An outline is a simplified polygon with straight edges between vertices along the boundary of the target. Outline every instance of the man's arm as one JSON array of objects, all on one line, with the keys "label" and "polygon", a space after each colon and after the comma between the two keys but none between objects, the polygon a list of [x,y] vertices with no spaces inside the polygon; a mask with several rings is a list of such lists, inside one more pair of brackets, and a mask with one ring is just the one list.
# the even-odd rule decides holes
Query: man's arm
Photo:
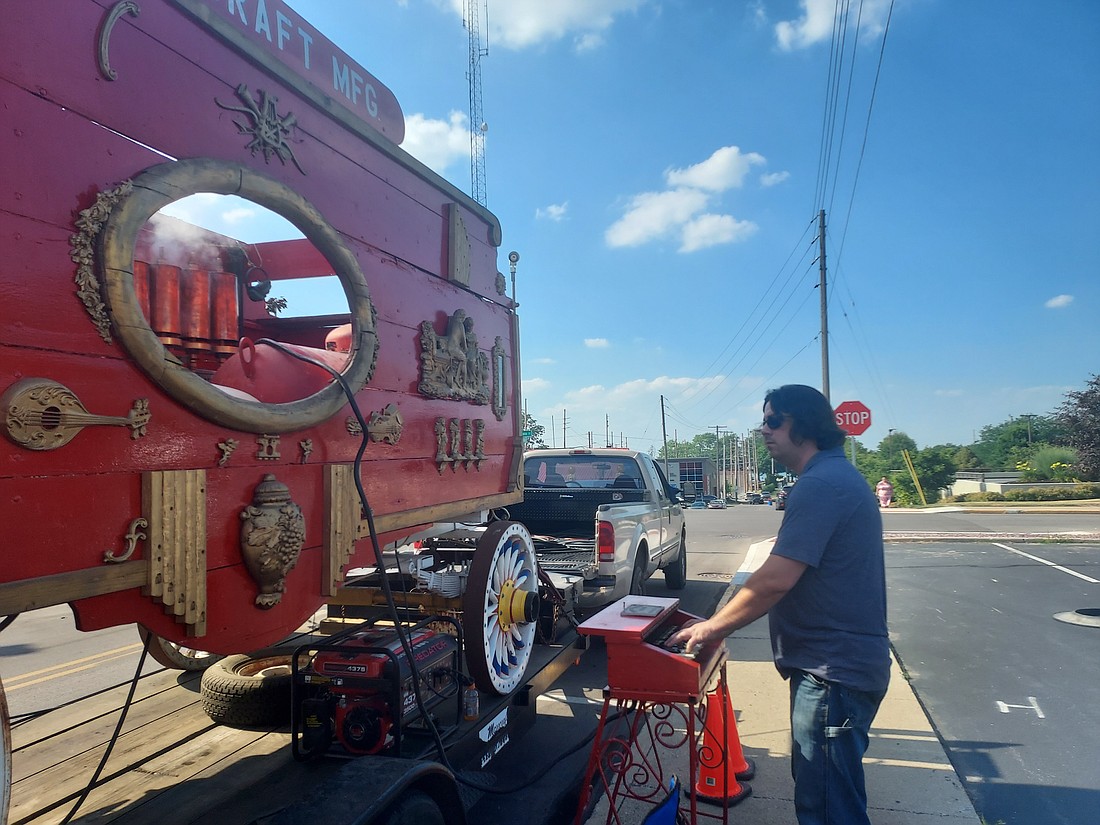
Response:
[{"label": "man's arm", "polygon": [[806,568],[806,564],[782,556],[770,555],[750,577],[729,602],[710,618],[684,628],[672,636],[667,642],[675,644],[683,643],[685,651],[689,652],[704,642],[716,638],[722,638],[751,623],[762,616],[794,587]]}]

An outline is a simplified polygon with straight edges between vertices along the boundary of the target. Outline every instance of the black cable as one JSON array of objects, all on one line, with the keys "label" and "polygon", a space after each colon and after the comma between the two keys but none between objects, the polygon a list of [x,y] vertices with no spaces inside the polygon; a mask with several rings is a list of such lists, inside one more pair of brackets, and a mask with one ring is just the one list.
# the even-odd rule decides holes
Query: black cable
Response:
[{"label": "black cable", "polygon": [[[410,642],[403,628],[386,572],[384,561],[375,528],[374,520],[361,479],[361,461],[369,439],[368,426],[362,415],[355,397],[343,375],[329,365],[293,350],[281,343],[270,339],[262,338],[255,342],[269,345],[296,359],[319,367],[330,373],[339,383],[361,428],[361,441],[353,465],[353,475],[381,576],[382,588],[394,621],[397,634],[413,675],[413,693],[422,718],[432,735],[440,761],[454,776],[457,781],[476,790],[493,794],[507,794],[528,786],[538,779],[541,774],[515,788],[501,789],[481,784],[461,776],[448,759],[442,737],[427,709],[422,696],[421,683],[422,677],[416,664]],[[549,765],[553,766],[587,743],[594,736],[594,732]]]},{"label": "black cable", "polygon": [[347,398],[361,430],[361,440],[353,464],[353,478],[364,516],[367,522],[372,547],[378,567],[383,592],[394,623],[394,629],[408,662],[413,677],[412,684],[417,707],[433,738],[441,762],[455,774],[447,759],[443,740],[425,705],[421,689],[422,676],[416,663],[412,647],[404,628],[389,581],[375,526],[373,513],[362,484],[361,473],[362,458],[369,441],[369,431],[367,423],[363,417],[354,394],[342,373],[327,364],[296,351],[277,341],[261,337],[256,343],[263,343],[301,361],[321,368],[330,373],[339,384]]},{"label": "black cable", "polygon": [[145,640],[143,647],[128,694],[121,710],[119,719],[98,766],[93,775],[77,799],[69,813],[61,821],[60,825],[67,825],[95,787],[103,771],[117,741],[133,700],[152,638],[150,634]]}]

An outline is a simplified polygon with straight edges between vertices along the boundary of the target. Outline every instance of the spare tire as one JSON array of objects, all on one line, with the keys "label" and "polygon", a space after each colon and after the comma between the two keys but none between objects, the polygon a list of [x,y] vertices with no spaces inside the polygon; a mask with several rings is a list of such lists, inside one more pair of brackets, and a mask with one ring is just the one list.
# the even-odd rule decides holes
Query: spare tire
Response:
[{"label": "spare tire", "polygon": [[292,650],[288,648],[267,648],[248,654],[230,655],[211,664],[203,673],[200,690],[202,708],[218,724],[243,727],[281,725],[288,723],[291,715]]}]

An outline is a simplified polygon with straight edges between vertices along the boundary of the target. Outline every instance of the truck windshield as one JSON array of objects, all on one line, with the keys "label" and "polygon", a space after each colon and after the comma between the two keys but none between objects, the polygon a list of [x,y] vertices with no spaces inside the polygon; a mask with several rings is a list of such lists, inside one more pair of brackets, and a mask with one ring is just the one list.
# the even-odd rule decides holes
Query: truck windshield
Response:
[{"label": "truck windshield", "polygon": [[525,487],[562,487],[643,489],[642,477],[636,460],[630,457],[610,458],[602,456],[571,455],[567,456],[528,457],[524,463]]}]

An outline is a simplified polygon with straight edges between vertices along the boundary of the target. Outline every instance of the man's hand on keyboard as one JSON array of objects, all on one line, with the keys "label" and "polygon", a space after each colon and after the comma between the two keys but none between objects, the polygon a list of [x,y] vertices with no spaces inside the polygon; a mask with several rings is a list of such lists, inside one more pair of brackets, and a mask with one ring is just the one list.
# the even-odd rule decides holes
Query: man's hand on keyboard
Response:
[{"label": "man's hand on keyboard", "polygon": [[714,632],[708,620],[700,620],[686,625],[667,639],[665,646],[670,649],[681,645],[684,653],[694,652],[698,647],[711,638]]}]

